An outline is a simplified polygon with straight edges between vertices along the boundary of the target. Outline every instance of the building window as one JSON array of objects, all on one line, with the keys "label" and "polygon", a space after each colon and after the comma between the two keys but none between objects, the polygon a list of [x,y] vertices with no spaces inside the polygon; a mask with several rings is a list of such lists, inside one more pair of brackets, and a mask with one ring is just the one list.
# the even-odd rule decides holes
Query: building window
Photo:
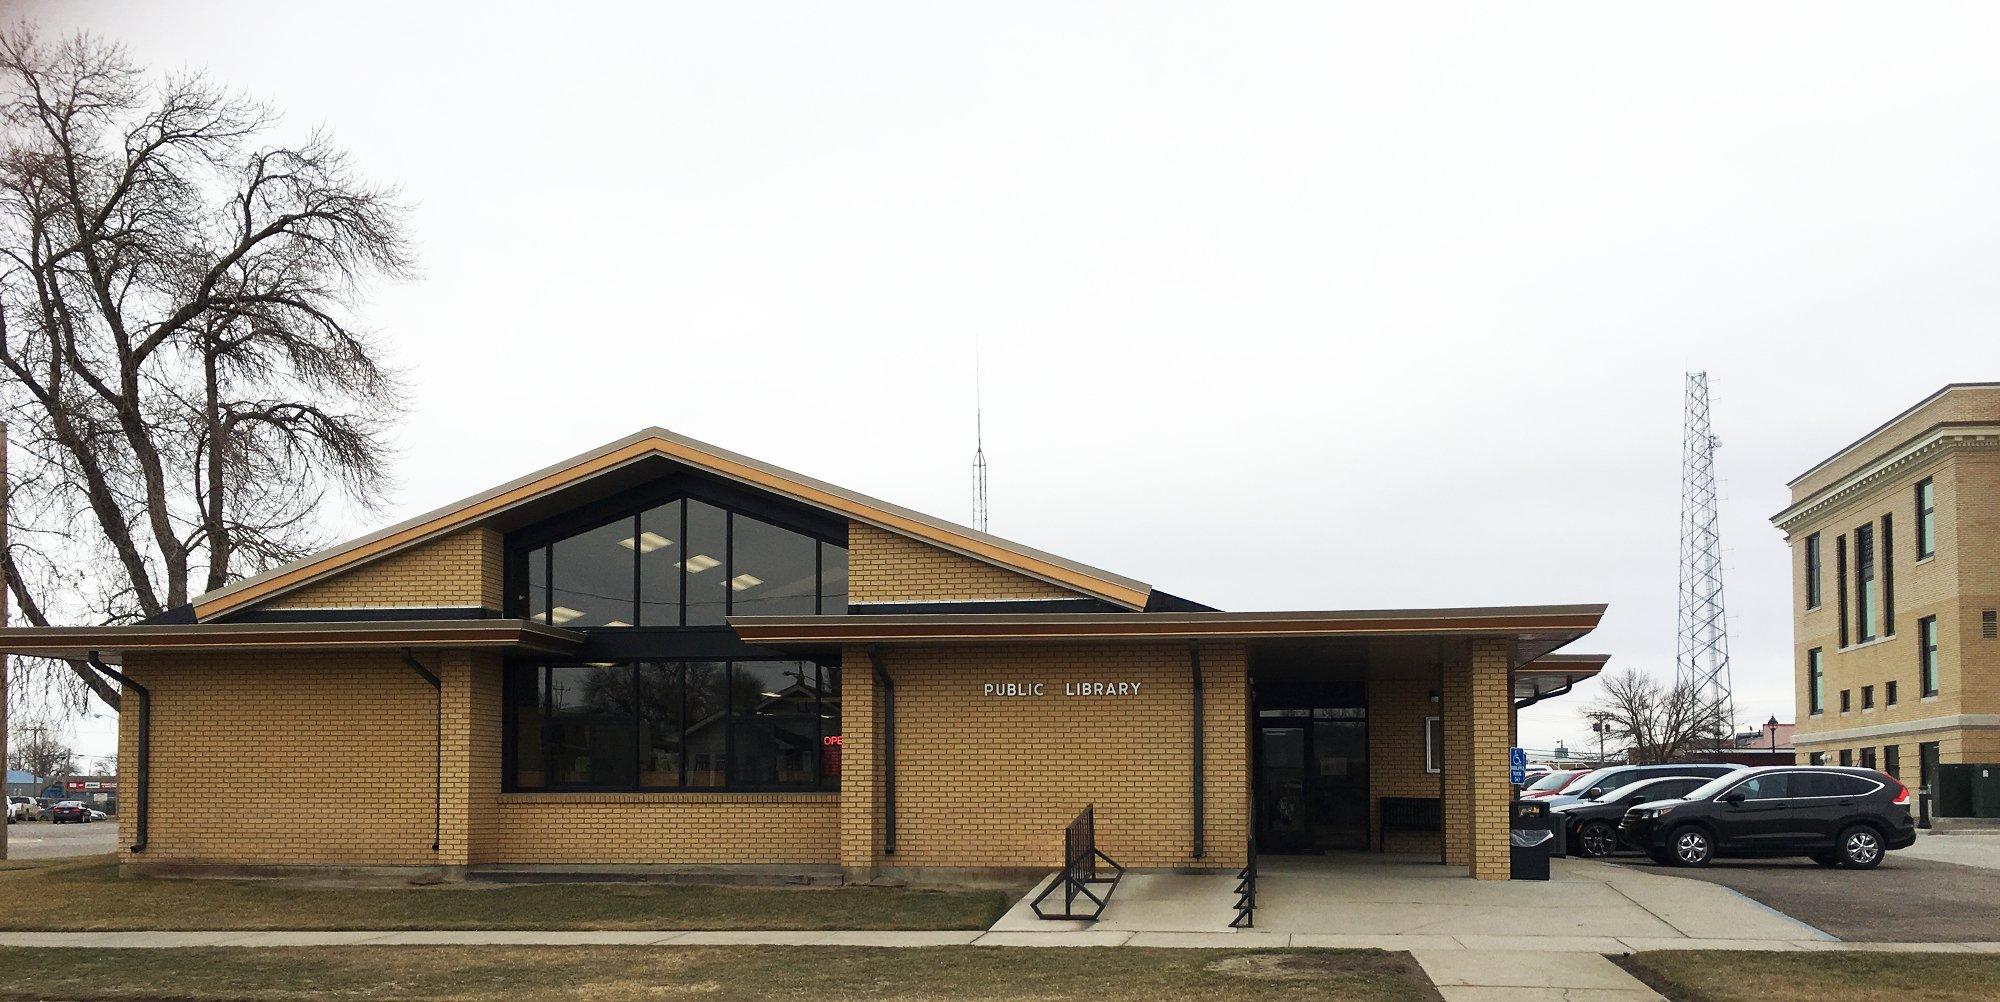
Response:
[{"label": "building window", "polygon": [[1847,749],[1841,749],[1838,753],[1838,761],[1840,766],[1847,767],[1852,766],[1853,762],[1852,750]]},{"label": "building window", "polygon": [[1938,771],[1940,747],[1939,742],[1925,742],[1919,744],[1919,773],[1918,782],[1919,788],[1934,793],[1934,783]]},{"label": "building window", "polygon": [[1823,653],[1821,648],[1814,648],[1807,651],[1807,677],[1808,713],[1816,716],[1824,712],[1824,689]]},{"label": "building window", "polygon": [[1840,712],[1845,714],[1851,711],[1851,690],[1847,689],[1843,689],[1840,693]]},{"label": "building window", "polygon": [[1935,555],[1935,511],[1934,486],[1932,478],[1926,478],[1916,485],[1915,492],[1917,560],[1925,559]]},{"label": "building window", "polygon": [[1849,646],[1849,603],[1847,581],[1847,555],[1846,536],[1836,536],[1836,596],[1838,604],[1838,645],[1843,648]]},{"label": "building window", "polygon": [[1443,753],[1443,736],[1440,716],[1429,716],[1425,721],[1426,772],[1437,773],[1441,772]]},{"label": "building window", "polygon": [[1900,779],[1900,746],[1893,745],[1883,747],[1883,771],[1892,777]]},{"label": "building window", "polygon": [[1826,760],[1825,753],[1821,752],[1812,752],[1808,754],[1808,765],[1823,766]]},{"label": "building window", "polygon": [[1854,549],[1856,604],[1855,633],[1858,643],[1865,643],[1877,639],[1877,614],[1879,607],[1879,597],[1875,563],[1874,530],[1873,525],[1863,525],[1854,529]]},{"label": "building window", "polygon": [[1872,685],[1862,686],[1861,692],[1862,710],[1870,710],[1875,708],[1875,687]]},{"label": "building window", "polygon": [[720,627],[730,615],[834,615],[846,613],[848,560],[844,546],[693,499],[678,499],[589,527],[527,550],[518,571],[515,608],[529,619],[564,627]]},{"label": "building window", "polygon": [[505,687],[506,788],[517,790],[737,790],[838,789],[841,730],[839,669],[804,661],[688,661],[584,664],[509,664]]},{"label": "building window", "polygon": [[1816,532],[1809,535],[1804,542],[1805,603],[1808,610],[1820,608],[1822,598],[1821,589],[1821,569],[1820,535]]},{"label": "building window", "polygon": [[1874,747],[1866,747],[1859,750],[1859,764],[1861,768],[1872,769],[1877,768],[1876,753]]},{"label": "building window", "polygon": [[1892,707],[1898,704],[1898,683],[1892,679],[1884,683],[1884,703],[1885,707]]},{"label": "building window", "polygon": [[1939,653],[1937,616],[1929,616],[1918,620],[1919,631],[1920,683],[1923,696],[1928,697],[1939,695]]},{"label": "building window", "polygon": [[1881,519],[1880,542],[1880,578],[1882,635],[1893,637],[1896,631],[1895,618],[1894,578],[1895,564],[1893,550],[1894,537],[1892,516],[1885,513]]}]

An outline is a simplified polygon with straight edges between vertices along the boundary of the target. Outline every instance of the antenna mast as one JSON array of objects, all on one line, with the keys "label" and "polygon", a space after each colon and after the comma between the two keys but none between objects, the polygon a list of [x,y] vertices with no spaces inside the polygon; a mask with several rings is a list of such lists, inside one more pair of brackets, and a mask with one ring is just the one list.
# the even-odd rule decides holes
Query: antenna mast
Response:
[{"label": "antenna mast", "polygon": [[1714,729],[1719,748],[1734,738],[1735,726],[1724,601],[1715,454],[1721,443],[1711,430],[1708,377],[1705,371],[1685,374],[1685,410],[1681,512],[1681,554],[1677,632],[1676,680],[1694,686],[1707,727]]},{"label": "antenna mast", "polygon": [[978,341],[975,340],[975,452],[973,460],[973,527],[981,532],[989,532],[989,514],[987,481],[988,477],[987,461],[983,449],[983,402]]}]

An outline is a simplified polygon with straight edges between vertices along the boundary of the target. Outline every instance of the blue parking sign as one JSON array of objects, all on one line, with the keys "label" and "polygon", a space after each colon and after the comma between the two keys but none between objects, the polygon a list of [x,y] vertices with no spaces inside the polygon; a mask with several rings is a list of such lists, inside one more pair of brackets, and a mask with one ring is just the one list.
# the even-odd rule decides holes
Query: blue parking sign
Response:
[{"label": "blue parking sign", "polygon": [[1509,749],[1510,765],[1510,782],[1515,785],[1521,785],[1526,779],[1527,759],[1524,748],[1513,747]]}]

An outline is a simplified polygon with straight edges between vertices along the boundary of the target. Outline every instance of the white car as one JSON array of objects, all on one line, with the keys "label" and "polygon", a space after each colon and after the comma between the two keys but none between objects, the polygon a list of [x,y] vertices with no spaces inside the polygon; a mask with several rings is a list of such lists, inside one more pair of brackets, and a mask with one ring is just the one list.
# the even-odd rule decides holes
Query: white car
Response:
[{"label": "white car", "polygon": [[47,810],[31,797],[9,796],[7,800],[7,822],[11,824],[18,821],[25,822],[47,819]]},{"label": "white car", "polygon": [[104,811],[93,808],[88,808],[89,816],[91,821],[96,822],[106,821],[109,817]]}]

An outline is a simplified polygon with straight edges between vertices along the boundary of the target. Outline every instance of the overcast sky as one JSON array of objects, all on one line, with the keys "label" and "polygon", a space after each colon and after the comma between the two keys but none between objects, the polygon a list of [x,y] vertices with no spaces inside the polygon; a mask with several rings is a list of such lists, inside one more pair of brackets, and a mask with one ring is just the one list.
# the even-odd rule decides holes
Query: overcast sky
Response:
[{"label": "overcast sky", "polygon": [[[1991,5],[1695,4],[1002,4],[294,4],[101,1],[9,4],[51,28],[96,30],[159,69],[200,68],[284,110],[293,129],[326,124],[372,178],[401,185],[413,205],[422,279],[376,292],[368,315],[394,342],[414,385],[391,518],[418,513],[646,426],[665,427],[942,517],[969,520],[975,341],[982,356],[994,532],[1232,610],[1610,602],[1603,628],[1578,646],[1670,677],[1674,658],[1682,372],[1705,368],[1714,381],[1739,717],[1793,716],[1787,552],[1767,518],[1787,503],[1786,480],[1947,381],[2000,378],[1993,319],[2000,308],[2000,10]],[[1523,743],[1587,742],[1579,695],[1522,713]],[[85,743],[109,746],[109,718],[83,724]]]}]

